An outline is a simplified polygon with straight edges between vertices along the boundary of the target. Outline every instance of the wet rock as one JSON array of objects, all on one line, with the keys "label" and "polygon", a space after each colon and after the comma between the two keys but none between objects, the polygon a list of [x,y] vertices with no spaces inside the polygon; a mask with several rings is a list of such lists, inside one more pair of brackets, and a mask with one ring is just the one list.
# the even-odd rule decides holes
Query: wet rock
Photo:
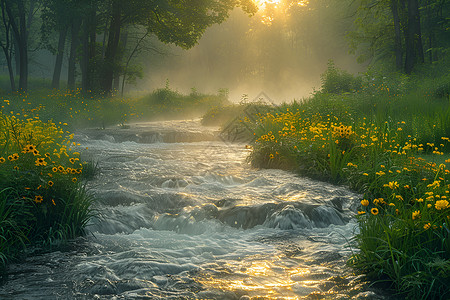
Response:
[{"label": "wet rock", "polygon": [[348,296],[344,294],[332,294],[332,298],[328,298],[328,299],[339,300],[348,300],[352,299]]},{"label": "wet rock", "polygon": [[314,292],[305,297],[305,299],[312,300],[316,300],[325,299],[323,298],[327,297],[319,292]]},{"label": "wet rock", "polygon": [[159,286],[163,286],[167,284],[168,282],[168,278],[166,276],[162,276],[156,275],[158,276],[153,276],[151,280]]},{"label": "wet rock", "polygon": [[329,201],[331,202],[331,203],[338,211],[343,212],[343,203],[347,200],[341,197],[336,197]]},{"label": "wet rock", "polygon": [[349,284],[353,286],[359,283],[361,283],[367,281],[366,276],[363,274],[360,275],[348,277],[349,281],[350,280]]},{"label": "wet rock", "polygon": [[367,291],[369,287],[368,287],[367,283],[359,283],[352,287],[348,292],[349,295],[353,297],[354,296],[364,292],[365,291]]},{"label": "wet rock", "polygon": [[279,228],[284,230],[298,228],[311,228],[312,226],[311,222],[309,219],[300,209],[296,208],[292,205],[286,205],[282,210],[274,212],[268,219],[265,223],[266,226],[273,228]]},{"label": "wet rock", "polygon": [[345,224],[341,215],[334,207],[324,206],[318,206],[312,210],[309,216],[310,218],[314,223],[316,227],[323,228],[327,227],[331,224],[339,225],[343,225]]},{"label": "wet rock", "polygon": [[108,295],[117,294],[117,290],[115,284],[112,282],[108,280],[104,279],[105,280],[99,280],[92,285],[89,289],[90,294],[104,295]]},{"label": "wet rock", "polygon": [[303,253],[303,248],[300,247],[294,244],[291,244],[287,245],[281,245],[277,248],[284,253],[286,257],[292,258]]},{"label": "wet rock", "polygon": [[239,201],[238,199],[226,198],[225,199],[221,199],[215,202],[215,205],[218,207],[229,207],[233,206]]}]

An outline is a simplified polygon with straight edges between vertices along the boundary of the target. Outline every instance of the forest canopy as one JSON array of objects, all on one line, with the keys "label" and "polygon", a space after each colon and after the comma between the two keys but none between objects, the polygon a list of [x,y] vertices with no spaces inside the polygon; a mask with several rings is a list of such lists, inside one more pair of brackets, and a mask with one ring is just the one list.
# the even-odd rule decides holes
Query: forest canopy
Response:
[{"label": "forest canopy", "polygon": [[[0,27],[0,45],[3,51],[3,72],[9,74],[11,90],[27,90],[30,65],[39,66],[31,57],[38,51],[48,51],[53,55],[52,70],[52,88],[60,88],[62,77],[67,78],[67,88],[72,89],[79,86],[85,91],[108,94],[113,90],[123,89],[125,82],[132,82],[142,75],[144,65],[154,57],[168,52],[163,44],[171,44],[183,49],[189,49],[195,46],[210,27],[215,38],[206,38],[202,45],[206,45],[215,50],[199,54],[202,63],[212,70],[219,70],[214,74],[222,80],[235,80],[241,82],[256,77],[266,85],[271,85],[274,77],[281,81],[309,80],[298,75],[302,73],[316,74],[315,69],[323,68],[329,59],[336,59],[338,53],[353,52],[361,64],[382,64],[388,68],[410,74],[419,65],[436,63],[448,57],[449,35],[449,1],[445,0],[356,0],[312,0],[308,1],[280,0],[275,1],[249,0],[213,0],[185,1],[159,0],[150,1],[46,0],[0,0],[2,20]],[[233,14],[237,16],[231,24],[216,26],[229,18]],[[246,13],[245,19],[233,13],[236,7]],[[62,76],[63,70],[68,75]]]}]

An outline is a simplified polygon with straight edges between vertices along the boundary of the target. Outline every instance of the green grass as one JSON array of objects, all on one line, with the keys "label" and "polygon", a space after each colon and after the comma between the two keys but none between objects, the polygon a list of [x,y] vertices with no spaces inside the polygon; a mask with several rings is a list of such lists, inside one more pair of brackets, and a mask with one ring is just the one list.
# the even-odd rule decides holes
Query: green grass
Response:
[{"label": "green grass", "polygon": [[148,120],[158,120],[179,119],[198,118],[213,107],[220,107],[229,104],[227,92],[226,90],[221,90],[216,94],[206,94],[200,93],[194,89],[187,95],[172,90],[168,87],[156,90],[155,91],[141,98],[136,100],[137,106],[142,108],[141,118]]},{"label": "green grass", "polygon": [[351,80],[347,73],[329,72],[325,76],[334,76],[330,82],[340,88],[326,87],[309,98],[282,105],[248,123],[247,127],[252,128],[257,138],[249,160],[255,167],[282,168],[289,169],[310,177],[348,185],[352,189],[363,194],[357,216],[359,231],[351,243],[359,250],[349,259],[349,265],[366,274],[374,280],[387,282],[399,293],[410,299],[448,299],[450,295],[448,283],[450,279],[450,170],[447,166],[450,162],[450,104],[445,89],[450,78],[446,73],[440,76],[408,78],[402,75],[380,76],[371,72],[360,79],[361,87],[357,90],[348,91],[340,87],[348,87]]},{"label": "green grass", "polygon": [[140,121],[149,121],[193,118],[197,118],[213,107],[219,107],[229,104],[226,90],[221,90],[216,94],[204,94],[193,90],[190,94],[184,95],[167,87],[155,91],[144,96],[137,97],[101,96],[93,94],[85,94],[79,89],[71,91],[58,91],[42,88],[35,90],[31,90],[27,93],[0,93],[0,111],[5,114],[19,114],[25,118],[38,116],[42,120],[52,120],[58,124],[68,124],[70,130],[89,127],[100,128],[117,125],[124,126],[127,122]]},{"label": "green grass", "polygon": [[[7,261],[19,257],[27,247],[39,245],[48,247],[64,243],[68,240],[85,234],[84,229],[89,221],[96,213],[92,207],[94,199],[86,189],[83,181],[88,177],[95,175],[95,167],[88,163],[80,163],[80,154],[70,149],[74,145],[72,141],[73,135],[68,134],[67,130],[50,121],[42,121],[37,117],[31,118],[16,114],[5,115],[0,112],[0,261],[4,268]],[[85,166],[88,171],[86,175],[82,176]]]}]

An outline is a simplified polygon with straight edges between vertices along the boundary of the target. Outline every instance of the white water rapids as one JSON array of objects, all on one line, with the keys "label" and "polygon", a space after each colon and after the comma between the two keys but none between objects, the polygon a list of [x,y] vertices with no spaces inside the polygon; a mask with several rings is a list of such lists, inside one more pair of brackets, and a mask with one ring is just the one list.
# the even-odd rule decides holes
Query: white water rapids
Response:
[{"label": "white water rapids", "polygon": [[298,299],[314,295],[331,299],[387,299],[357,276],[352,276],[345,263],[352,250],[347,246],[356,229],[356,222],[352,217],[359,198],[345,188],[296,176],[282,170],[252,169],[246,161],[249,151],[244,144],[226,143],[215,137],[217,129],[201,127],[198,121],[174,121],[154,123],[135,124],[126,129],[93,130],[77,133],[76,138],[85,157],[91,157],[98,161],[101,173],[88,185],[98,200],[96,206],[102,217],[93,220],[88,228],[90,234],[73,242],[67,249],[30,256],[23,263],[10,265],[8,278],[0,286],[0,299],[252,299]]}]

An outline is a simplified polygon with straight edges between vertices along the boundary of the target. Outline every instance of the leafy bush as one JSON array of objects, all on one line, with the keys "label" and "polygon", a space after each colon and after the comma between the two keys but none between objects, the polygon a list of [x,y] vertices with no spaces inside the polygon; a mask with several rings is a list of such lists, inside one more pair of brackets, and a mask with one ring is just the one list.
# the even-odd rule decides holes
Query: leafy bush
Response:
[{"label": "leafy bush", "polygon": [[223,90],[219,90],[218,94],[213,95],[200,93],[193,88],[191,94],[185,95],[172,90],[167,86],[164,88],[155,90],[154,92],[137,100],[138,104],[143,102],[144,106],[141,105],[141,109],[143,113],[141,117],[148,120],[174,119],[198,117],[214,107],[219,107],[229,104],[228,99],[228,93]]},{"label": "leafy bush", "polygon": [[321,83],[322,81],[321,90],[323,93],[338,94],[353,92],[359,90],[361,86],[361,77],[356,77],[345,71],[337,68],[332,60],[329,60],[327,69],[321,76]]}]

